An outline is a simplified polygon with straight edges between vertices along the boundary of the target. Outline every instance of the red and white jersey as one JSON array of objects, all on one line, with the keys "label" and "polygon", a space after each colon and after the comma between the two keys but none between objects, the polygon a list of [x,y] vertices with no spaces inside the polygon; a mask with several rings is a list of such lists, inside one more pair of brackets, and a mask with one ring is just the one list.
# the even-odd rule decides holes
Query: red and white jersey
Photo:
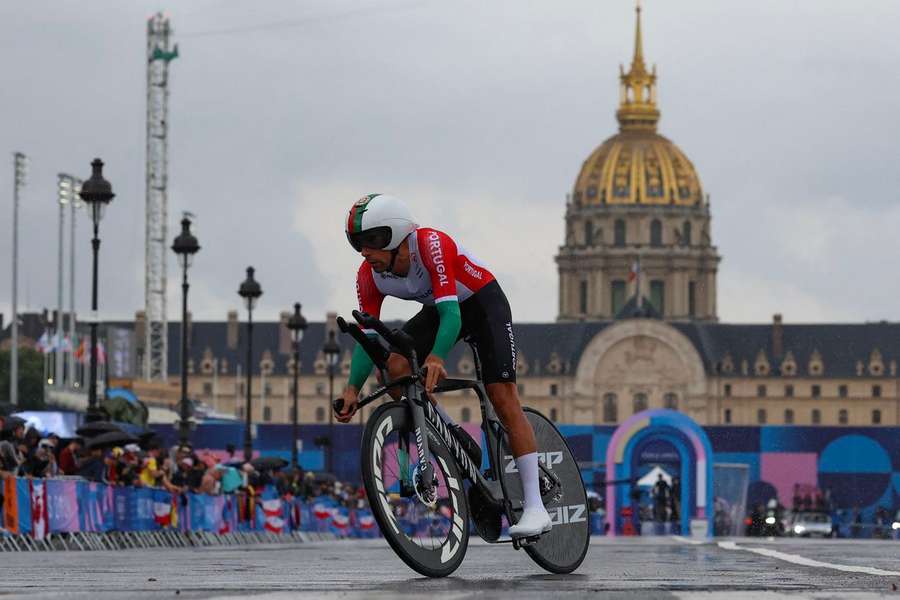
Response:
[{"label": "red and white jersey", "polygon": [[406,239],[410,256],[410,269],[405,278],[388,272],[376,273],[364,259],[357,274],[357,291],[360,310],[379,318],[384,297],[390,296],[408,300],[415,300],[427,306],[446,301],[464,301],[495,278],[488,269],[448,235],[438,230],[426,227],[419,227]]}]

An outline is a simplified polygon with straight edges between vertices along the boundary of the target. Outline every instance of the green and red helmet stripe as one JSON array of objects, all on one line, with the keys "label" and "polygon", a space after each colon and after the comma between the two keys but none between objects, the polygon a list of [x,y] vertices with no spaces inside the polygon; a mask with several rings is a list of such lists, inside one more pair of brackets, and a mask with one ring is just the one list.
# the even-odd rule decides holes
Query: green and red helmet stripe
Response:
[{"label": "green and red helmet stripe", "polygon": [[351,234],[360,232],[362,229],[362,218],[369,202],[380,194],[370,194],[363,197],[354,204],[349,214],[347,225],[347,232]]}]

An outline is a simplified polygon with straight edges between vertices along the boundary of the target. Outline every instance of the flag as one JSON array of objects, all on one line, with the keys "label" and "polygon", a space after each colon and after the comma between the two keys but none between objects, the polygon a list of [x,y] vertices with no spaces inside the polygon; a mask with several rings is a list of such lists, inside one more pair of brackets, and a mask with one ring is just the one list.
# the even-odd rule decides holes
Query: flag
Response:
[{"label": "flag", "polygon": [[40,337],[36,343],[36,349],[41,352],[45,354],[51,352],[51,342],[47,331],[45,330],[41,337]]},{"label": "flag", "polygon": [[32,526],[32,537],[37,540],[43,540],[48,532],[48,513],[46,487],[45,481],[37,479],[30,479],[30,483]]},{"label": "flag", "polygon": [[640,272],[640,264],[637,259],[632,265],[631,269],[628,275],[628,282],[634,281],[637,277]]},{"label": "flag", "polygon": [[65,336],[67,337],[64,337],[61,344],[61,348],[63,352],[71,352],[72,350],[72,342],[70,338],[71,337]]},{"label": "flag", "polygon": [[333,511],[331,526],[332,533],[339,537],[346,537],[350,532],[350,518],[347,510],[342,508],[335,508]]},{"label": "flag", "polygon": [[170,526],[172,522],[173,502],[159,499],[154,499],[153,506],[154,521],[158,525],[163,528]]},{"label": "flag", "polygon": [[362,510],[357,513],[358,527],[364,531],[371,530],[375,527],[376,523],[373,514],[369,511],[362,511]]},{"label": "flag", "polygon": [[8,477],[3,480],[4,484],[3,503],[3,525],[7,532],[14,534],[19,534],[18,509],[18,502],[16,484],[16,478],[12,477]]},{"label": "flag", "polygon": [[283,517],[283,508],[281,499],[276,498],[262,501],[262,507],[265,517],[264,524],[264,528],[268,531],[279,534],[283,532],[285,523]]},{"label": "flag", "polygon": [[231,532],[231,521],[234,517],[233,498],[230,494],[224,498],[224,500],[221,517],[221,522],[219,525],[217,534],[221,535]]},{"label": "flag", "polygon": [[54,532],[80,532],[78,513],[77,481],[73,480],[50,479],[46,481],[47,491],[47,502],[49,527]]},{"label": "flag", "polygon": [[[83,364],[88,364],[90,357],[90,350],[89,352],[90,345],[86,343],[83,338],[78,348],[75,352],[75,357]],[[97,349],[96,353],[98,364],[106,364],[107,355],[105,347],[102,342],[98,340]]]}]

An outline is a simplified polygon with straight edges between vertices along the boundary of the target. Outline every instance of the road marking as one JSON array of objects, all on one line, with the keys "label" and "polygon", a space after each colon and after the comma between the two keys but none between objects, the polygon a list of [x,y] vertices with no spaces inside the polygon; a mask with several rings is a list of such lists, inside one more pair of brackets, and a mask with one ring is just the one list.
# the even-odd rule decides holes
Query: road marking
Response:
[{"label": "road marking", "polygon": [[804,566],[824,568],[846,572],[860,573],[872,575],[885,576],[900,576],[900,572],[880,569],[872,567],[847,565],[829,563],[808,558],[798,555],[781,552],[773,549],[753,547],[739,546],[734,541],[719,541],[718,546],[727,550],[742,550]]},{"label": "road marking", "polygon": [[684,537],[683,536],[673,535],[672,538],[673,539],[680,542],[692,545],[702,545],[706,543],[706,542],[699,540],[695,540]]}]

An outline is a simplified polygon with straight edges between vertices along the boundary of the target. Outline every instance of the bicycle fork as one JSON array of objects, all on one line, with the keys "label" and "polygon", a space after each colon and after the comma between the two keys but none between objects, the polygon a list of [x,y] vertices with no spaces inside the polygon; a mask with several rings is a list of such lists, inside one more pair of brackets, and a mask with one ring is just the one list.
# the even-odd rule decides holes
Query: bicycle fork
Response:
[{"label": "bicycle fork", "polygon": [[425,505],[434,508],[437,500],[437,480],[431,460],[428,439],[427,419],[419,400],[423,395],[416,389],[416,385],[411,385],[407,392],[407,397],[413,417],[414,433],[416,440],[418,467],[412,475],[412,485],[416,494]]}]

